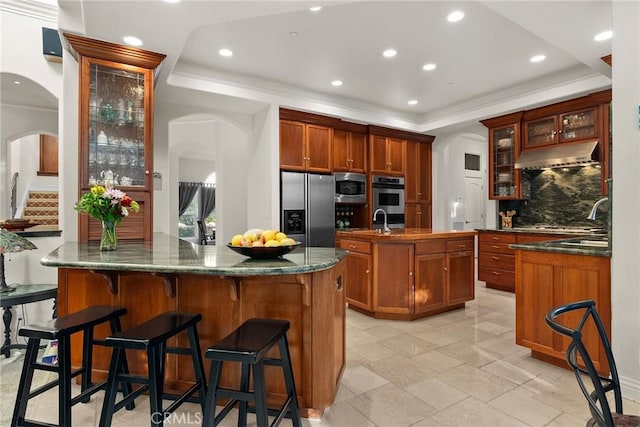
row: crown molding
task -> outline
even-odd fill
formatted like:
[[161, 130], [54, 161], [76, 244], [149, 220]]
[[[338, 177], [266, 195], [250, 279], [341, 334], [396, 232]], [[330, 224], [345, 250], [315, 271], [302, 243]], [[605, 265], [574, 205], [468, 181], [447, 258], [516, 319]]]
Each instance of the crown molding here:
[[58, 15], [58, 5], [45, 3], [41, 1], [31, 0], [3, 0], [0, 4], [0, 11], [16, 14], [53, 23], [57, 29]]

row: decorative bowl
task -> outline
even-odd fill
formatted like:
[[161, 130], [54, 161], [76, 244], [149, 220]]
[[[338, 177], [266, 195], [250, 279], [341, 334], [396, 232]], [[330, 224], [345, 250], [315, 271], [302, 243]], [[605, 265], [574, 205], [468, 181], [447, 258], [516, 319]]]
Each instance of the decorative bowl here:
[[229, 243], [225, 245], [230, 249], [242, 255], [256, 259], [272, 259], [280, 257], [288, 253], [301, 246], [301, 242], [297, 242], [295, 245], [279, 246], [268, 247], [262, 246], [255, 247], [243, 246], [234, 246]]
[[14, 218], [15, 219], [7, 219], [0, 223], [0, 228], [3, 228], [9, 231], [21, 231], [27, 228], [35, 226], [39, 224], [30, 220]]

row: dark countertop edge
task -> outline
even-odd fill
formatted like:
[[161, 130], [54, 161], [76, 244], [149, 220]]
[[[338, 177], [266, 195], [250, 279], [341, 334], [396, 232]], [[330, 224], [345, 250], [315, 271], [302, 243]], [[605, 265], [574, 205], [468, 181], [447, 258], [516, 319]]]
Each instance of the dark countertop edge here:
[[290, 275], [311, 273], [329, 269], [335, 266], [347, 256], [348, 251], [344, 250], [344, 254], [338, 254], [333, 260], [322, 263], [318, 263], [311, 266], [291, 265], [280, 267], [267, 267], [258, 265], [252, 266], [248, 265], [225, 267], [202, 267], [193, 265], [179, 266], [168, 266], [164, 267], [147, 265], [120, 263], [116, 264], [87, 262], [80, 261], [74, 262], [63, 262], [51, 260], [44, 256], [40, 261], [41, 265], [52, 267], [102, 271], [114, 271], [150, 273], [186, 274], [209, 275], [232, 276], [238, 277], [247, 276], [255, 276]]
[[517, 244], [510, 244], [509, 247], [518, 250], [525, 250], [543, 252], [548, 252], [566, 254], [570, 254], [586, 256], [590, 256], [611, 257], [611, 250], [607, 248], [587, 247], [575, 247], [561, 246], [558, 242], [574, 240], [572, 239], [564, 239], [566, 240], [561, 240], [549, 242], [540, 242]]
[[438, 230], [424, 229], [424, 232], [419, 232], [418, 229], [407, 229], [417, 231], [399, 232], [392, 232], [391, 234], [377, 233], [369, 229], [360, 229], [356, 230], [336, 230], [336, 235], [341, 237], [354, 238], [358, 238], [370, 240], [389, 241], [393, 240], [402, 241], [428, 240], [433, 239], [445, 239], [455, 237], [472, 237], [477, 235], [477, 231], [473, 230]]
[[56, 237], [61, 236], [62, 232], [62, 230], [42, 230], [38, 231], [15, 231], [15, 233], [23, 237]]
[[512, 233], [535, 234], [556, 235], [587, 236], [606, 236], [606, 233], [597, 233], [586, 231], [574, 231], [560, 230], [538, 229], [516, 228], [509, 229], [476, 229], [477, 232], [489, 232]]

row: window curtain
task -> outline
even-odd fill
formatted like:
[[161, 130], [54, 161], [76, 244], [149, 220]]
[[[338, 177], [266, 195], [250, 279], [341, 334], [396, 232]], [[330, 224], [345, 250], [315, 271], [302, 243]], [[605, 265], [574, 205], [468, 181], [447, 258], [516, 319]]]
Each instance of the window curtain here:
[[179, 182], [179, 216], [182, 216], [188, 207], [195, 196], [201, 183], [185, 182]]
[[200, 217], [203, 221], [212, 213], [215, 208], [215, 185], [211, 184], [201, 184], [201, 191], [200, 195], [201, 199], [200, 208]]

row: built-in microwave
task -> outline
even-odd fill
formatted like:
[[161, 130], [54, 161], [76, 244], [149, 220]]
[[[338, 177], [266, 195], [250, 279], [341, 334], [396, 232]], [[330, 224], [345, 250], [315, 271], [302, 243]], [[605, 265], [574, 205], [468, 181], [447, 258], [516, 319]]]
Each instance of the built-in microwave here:
[[335, 200], [336, 204], [366, 204], [366, 195], [367, 179], [365, 174], [357, 173], [334, 173], [335, 181]]

